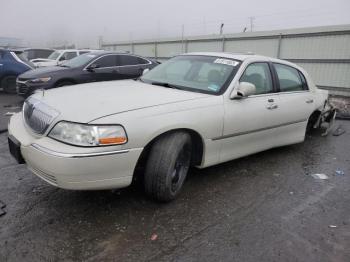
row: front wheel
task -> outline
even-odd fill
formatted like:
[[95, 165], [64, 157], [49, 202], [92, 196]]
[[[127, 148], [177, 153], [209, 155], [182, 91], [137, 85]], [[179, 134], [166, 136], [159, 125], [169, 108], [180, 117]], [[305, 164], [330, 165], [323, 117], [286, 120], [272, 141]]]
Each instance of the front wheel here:
[[1, 85], [4, 91], [5, 92], [11, 94], [16, 94], [16, 76], [5, 76], [1, 82]]
[[155, 142], [151, 149], [149, 157], [146, 165], [144, 185], [146, 193], [156, 200], [164, 202], [168, 202], [175, 199], [181, 190], [189, 169], [191, 161], [191, 152], [192, 148], [191, 137], [187, 132], [176, 132], [164, 136]]

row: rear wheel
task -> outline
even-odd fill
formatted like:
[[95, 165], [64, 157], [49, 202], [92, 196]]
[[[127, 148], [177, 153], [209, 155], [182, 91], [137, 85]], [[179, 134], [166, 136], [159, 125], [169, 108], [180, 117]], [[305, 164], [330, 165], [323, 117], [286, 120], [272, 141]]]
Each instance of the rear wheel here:
[[146, 193], [156, 200], [164, 202], [168, 202], [176, 198], [181, 190], [189, 169], [191, 160], [191, 153], [192, 147], [191, 138], [189, 134], [185, 132], [176, 132], [163, 136], [152, 146], [146, 166], [144, 184]]
[[5, 76], [1, 82], [1, 86], [6, 93], [12, 94], [16, 94], [16, 76]]
[[306, 134], [310, 134], [312, 133], [314, 129], [314, 125], [315, 125], [320, 115], [320, 112], [319, 111], [315, 111], [315, 113], [314, 111], [310, 117], [309, 117], [306, 129]]

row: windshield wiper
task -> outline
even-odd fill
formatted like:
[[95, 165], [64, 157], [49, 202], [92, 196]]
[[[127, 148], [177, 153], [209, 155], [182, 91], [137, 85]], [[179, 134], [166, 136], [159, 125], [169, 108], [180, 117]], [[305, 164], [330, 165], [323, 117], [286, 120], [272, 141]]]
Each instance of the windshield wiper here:
[[161, 86], [169, 88], [177, 89], [181, 90], [183, 89], [179, 87], [175, 85], [174, 85], [164, 82], [153, 82], [150, 84], [154, 85]]
[[69, 68], [71, 67], [63, 64], [61, 64], [57, 66]]

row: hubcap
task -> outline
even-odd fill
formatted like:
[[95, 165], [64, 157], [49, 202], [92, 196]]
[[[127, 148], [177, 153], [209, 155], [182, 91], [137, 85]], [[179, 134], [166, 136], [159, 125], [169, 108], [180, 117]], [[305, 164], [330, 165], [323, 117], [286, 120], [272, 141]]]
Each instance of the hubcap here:
[[173, 171], [171, 175], [171, 189], [173, 193], [177, 193], [175, 192], [180, 188], [182, 184], [188, 168], [189, 166], [189, 151], [184, 148], [183, 148], [179, 154], [175, 163]]

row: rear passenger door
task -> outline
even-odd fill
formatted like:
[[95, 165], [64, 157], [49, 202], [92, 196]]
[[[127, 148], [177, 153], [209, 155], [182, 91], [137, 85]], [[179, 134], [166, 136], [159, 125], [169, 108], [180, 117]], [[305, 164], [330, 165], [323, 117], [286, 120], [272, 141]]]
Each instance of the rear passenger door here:
[[117, 68], [117, 72], [120, 78], [123, 79], [129, 79], [136, 78], [142, 75], [143, 70], [146, 68], [149, 63], [148, 61], [142, 58], [136, 56], [130, 55], [118, 55], [117, 58], [118, 67]]
[[284, 131], [290, 133], [289, 136], [295, 136], [299, 141], [304, 139], [306, 125], [309, 117], [313, 111], [314, 105], [314, 101], [313, 94], [309, 90], [305, 77], [300, 71], [293, 67], [285, 64], [273, 63], [274, 70], [277, 78], [280, 100], [280, 109], [284, 117], [285, 125], [288, 129]]
[[93, 62], [92, 65], [93, 65], [97, 66], [91, 74], [95, 79], [97, 81], [108, 81], [117, 79], [121, 79], [122, 78], [118, 78], [118, 73], [116, 72], [117, 60], [117, 56], [115, 55], [104, 55]]

